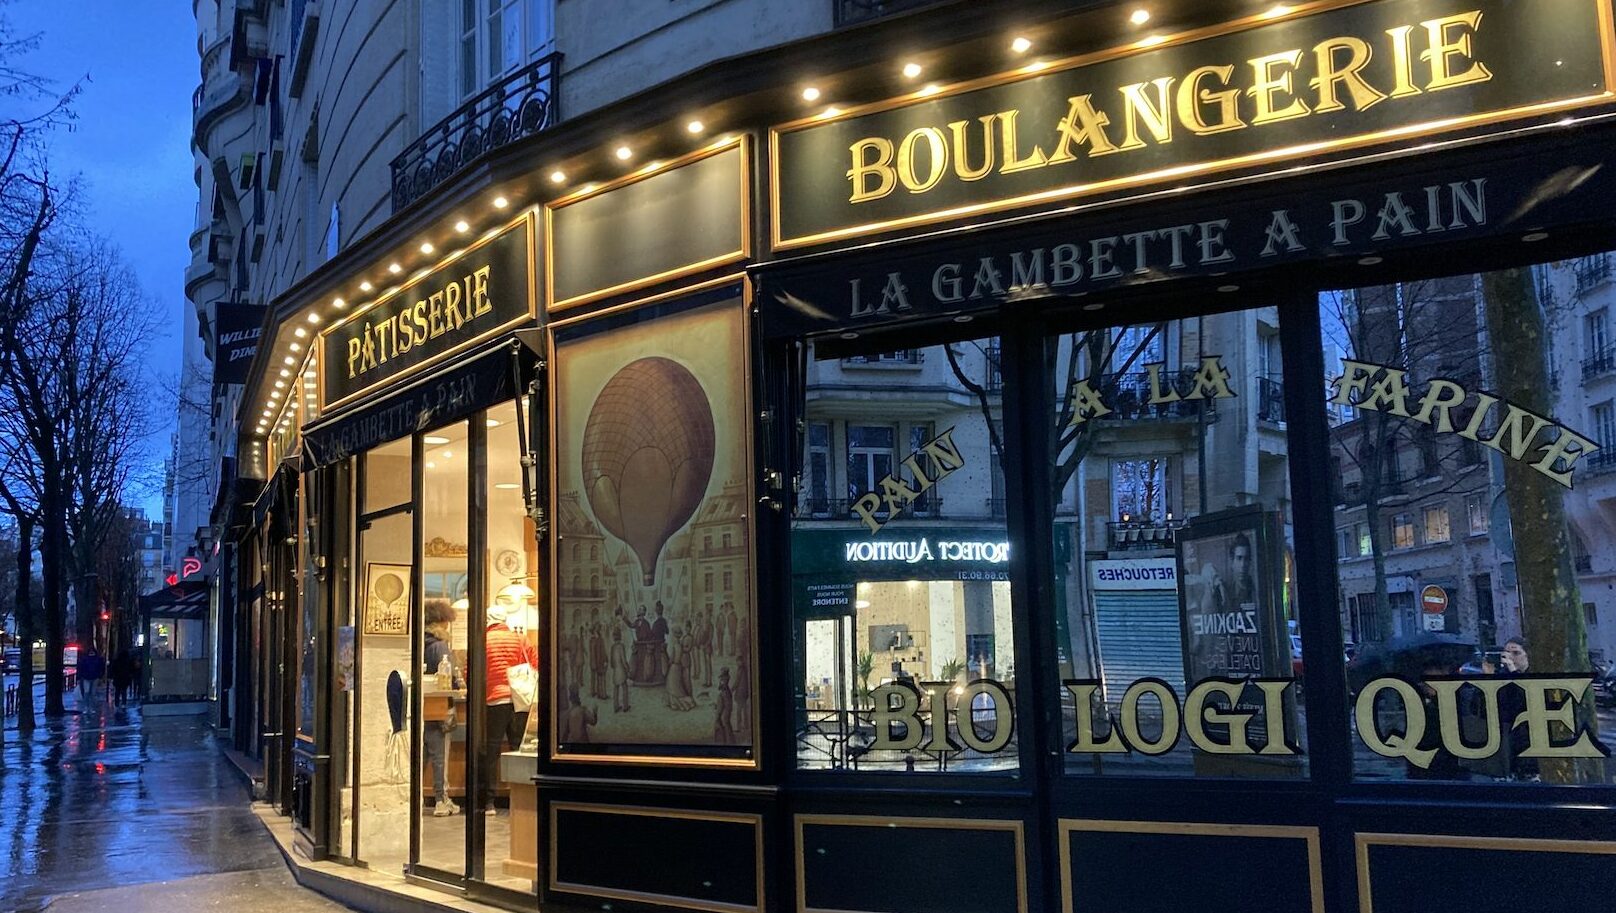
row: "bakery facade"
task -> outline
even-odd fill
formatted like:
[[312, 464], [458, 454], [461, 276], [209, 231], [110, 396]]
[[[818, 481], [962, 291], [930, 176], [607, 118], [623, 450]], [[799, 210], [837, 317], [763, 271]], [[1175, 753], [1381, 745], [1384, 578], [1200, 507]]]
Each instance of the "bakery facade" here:
[[[1604, 312], [1587, 304], [1616, 238], [1616, 28], [1608, 0], [1330, 0], [1283, 6], [1202, 4], [1158, 31], [1121, 33], [1114, 7], [1045, 15], [1022, 41], [934, 20], [924, 55], [897, 21], [732, 60], [484, 156], [303, 281], [270, 307], [242, 404], [233, 591], [269, 797], [293, 821], [299, 851], [510, 908], [887, 911], [1403, 910], [1511, 899], [1554, 910], [1616, 889], [1616, 714], [1607, 701], [1593, 554], [1616, 544], [1602, 511], [1616, 417]], [[917, 86], [896, 73], [909, 54], [949, 78]], [[1230, 877], [1235, 857], [1261, 867], [1261, 877]]]

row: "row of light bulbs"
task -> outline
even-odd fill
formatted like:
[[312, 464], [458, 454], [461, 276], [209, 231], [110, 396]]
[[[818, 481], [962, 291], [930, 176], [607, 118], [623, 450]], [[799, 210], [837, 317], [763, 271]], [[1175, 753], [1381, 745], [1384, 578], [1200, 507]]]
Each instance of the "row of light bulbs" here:
[[[293, 355], [286, 355], [277, 390], [289, 376], [309, 330], [300, 326], [294, 330], [295, 340], [288, 346]], [[1018, 56], [1028, 54], [1034, 46], [1032, 40], [1024, 35], [1016, 35], [1009, 42], [1009, 51]], [[1153, 17], [1148, 9], [1141, 7], [1130, 11], [1128, 22], [1137, 28], [1147, 25]], [[909, 61], [901, 65], [900, 72], [905, 79], [916, 80], [924, 73], [924, 68], [919, 62]], [[811, 84], [801, 87], [801, 98], [808, 103], [818, 102], [824, 95], [818, 86]], [[266, 407], [257, 428], [260, 436], [268, 429], [277, 395], [272, 391], [270, 404]], [[622, 163], [632, 160], [635, 152], [628, 144], [619, 144], [612, 151], [613, 157]], [[1294, 8], [1279, 3], [1261, 15], [1265, 18], [1276, 18], [1289, 14]], [[685, 124], [688, 134], [699, 136], [706, 132], [708, 126], [699, 119], [692, 119]], [[489, 202], [496, 213], [510, 209], [511, 201], [504, 195], [497, 195]], [[558, 186], [566, 184], [568, 176], [561, 168], [554, 168], [548, 175], [549, 182]], [[346, 300], [338, 295], [330, 303], [332, 319], [336, 318], [347, 306]], [[463, 217], [455, 222], [453, 228], [457, 235], [468, 235], [471, 224]], [[1151, 46], [1166, 41], [1162, 35], [1150, 35], [1136, 43], [1141, 46]], [[933, 83], [920, 88], [915, 94], [924, 97], [941, 91], [941, 87]], [[420, 242], [418, 249], [423, 255], [432, 255], [438, 248], [429, 240]], [[819, 114], [819, 118], [832, 118], [842, 113], [842, 109], [832, 104]], [[365, 295], [374, 292], [377, 286], [367, 278], [358, 284], [358, 290]], [[399, 276], [403, 271], [403, 265], [394, 260], [385, 267], [389, 276]], [[1039, 60], [1022, 67], [1029, 72], [1046, 69], [1048, 62]], [[311, 311], [306, 318], [310, 325], [317, 326], [323, 319], [317, 311]], [[598, 187], [591, 183], [580, 188], [579, 193], [589, 193]], [[643, 171], [655, 171], [662, 163], [653, 161]], [[290, 418], [289, 413], [281, 419], [281, 429]], [[718, 144], [728, 143], [733, 137], [725, 137]], [[312, 380], [307, 384], [312, 391]]]

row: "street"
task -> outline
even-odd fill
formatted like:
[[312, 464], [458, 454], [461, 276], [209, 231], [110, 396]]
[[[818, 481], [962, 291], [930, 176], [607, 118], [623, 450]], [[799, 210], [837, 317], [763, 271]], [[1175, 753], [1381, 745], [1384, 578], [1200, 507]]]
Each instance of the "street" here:
[[297, 885], [251, 810], [246, 783], [225, 758], [201, 716], [144, 717], [139, 707], [115, 708], [107, 703], [79, 712], [75, 695], [64, 720], [41, 726], [28, 739], [9, 728], [0, 758], [0, 806], [6, 818], [0, 836], [0, 910], [18, 913], [75, 913], [108, 910], [136, 913], [229, 909], [236, 913], [347, 910]]

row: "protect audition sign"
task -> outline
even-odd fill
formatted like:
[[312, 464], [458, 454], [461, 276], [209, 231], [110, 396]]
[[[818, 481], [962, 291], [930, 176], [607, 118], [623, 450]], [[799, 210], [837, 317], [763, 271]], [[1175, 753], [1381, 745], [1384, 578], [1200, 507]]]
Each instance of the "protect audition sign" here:
[[393, 379], [435, 362], [534, 317], [532, 217], [527, 214], [497, 235], [366, 306], [321, 333], [322, 402], [328, 409]]
[[1586, 105], [1609, 97], [1602, 0], [1436, 0], [1347, 2], [1323, 3], [1275, 22], [1256, 17], [1159, 42], [1078, 58], [1056, 66], [851, 111], [839, 117], [806, 119], [774, 131], [776, 190], [773, 243], [781, 249], [1014, 206], [1072, 198], [1354, 148]]

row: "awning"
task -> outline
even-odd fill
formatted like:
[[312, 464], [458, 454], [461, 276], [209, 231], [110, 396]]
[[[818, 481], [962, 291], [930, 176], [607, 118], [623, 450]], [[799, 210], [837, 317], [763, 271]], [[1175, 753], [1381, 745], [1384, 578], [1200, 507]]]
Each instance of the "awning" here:
[[535, 360], [521, 332], [495, 345], [370, 402], [304, 429], [303, 439], [307, 463], [304, 470], [326, 466], [386, 442], [462, 419], [481, 409], [514, 398], [519, 387], [524, 387], [534, 374]]
[[147, 618], [192, 618], [201, 619], [207, 617], [210, 585], [208, 580], [201, 578], [185, 580], [139, 598], [140, 613]]

